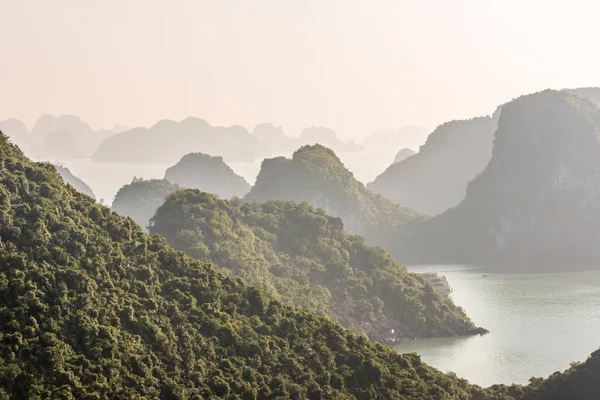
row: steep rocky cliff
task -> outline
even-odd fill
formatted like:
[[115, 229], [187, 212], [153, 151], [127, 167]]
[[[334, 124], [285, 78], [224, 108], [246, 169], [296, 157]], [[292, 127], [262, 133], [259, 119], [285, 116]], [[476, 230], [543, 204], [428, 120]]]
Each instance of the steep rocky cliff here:
[[576, 263], [596, 262], [600, 257], [600, 109], [591, 102], [563, 91], [546, 91], [521, 97], [504, 106], [495, 137], [492, 157], [486, 169], [469, 184], [466, 197], [456, 208], [448, 211], [433, 219], [423, 227], [419, 243], [423, 261], [492, 263], [508, 261], [521, 262], [538, 266], [560, 263], [563, 268], [569, 268]]

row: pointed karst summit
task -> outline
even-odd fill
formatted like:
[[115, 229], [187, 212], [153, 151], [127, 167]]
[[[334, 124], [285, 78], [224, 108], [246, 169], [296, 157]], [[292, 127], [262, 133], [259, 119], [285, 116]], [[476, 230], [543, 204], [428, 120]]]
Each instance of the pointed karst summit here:
[[373, 343], [312, 312], [285, 305], [239, 279], [224, 276], [211, 266], [174, 250], [159, 235], [146, 236], [137, 225], [66, 185], [51, 165], [32, 163], [0, 133], [0, 368], [0, 398], [7, 399], [353, 399], [452, 399], [481, 400], [596, 399], [599, 388], [597, 353], [562, 374], [553, 374], [548, 380], [536, 379], [527, 387], [497, 385], [485, 390], [453, 375], [443, 373], [423, 363], [416, 354], [399, 354], [395, 349]]
[[215, 157], [201, 153], [191, 153], [186, 155], [175, 165], [167, 169], [164, 179], [185, 188], [196, 189], [218, 195], [220, 197], [227, 199], [234, 197], [244, 197], [250, 190], [250, 186], [242, 177], [238, 175], [224, 162], [222, 157]]
[[148, 128], [138, 127], [115, 134], [104, 141], [93, 154], [92, 159], [99, 162], [129, 162], [152, 163], [175, 162], [187, 153], [200, 151], [209, 154], [219, 154], [228, 162], [251, 162], [266, 155], [266, 146], [244, 128], [238, 125], [227, 127], [213, 127], [203, 120], [198, 118], [190, 117], [181, 121], [163, 120]]
[[404, 148], [399, 151], [398, 152], [395, 157], [393, 163], [397, 163], [402, 161], [411, 156], [416, 154], [416, 152], [408, 148]]
[[321, 145], [308, 145], [302, 147], [294, 153], [291, 159], [280, 157], [264, 160], [255, 185], [244, 199], [248, 201], [265, 202], [269, 200], [290, 200], [299, 203], [305, 201], [317, 208], [322, 208], [327, 214], [342, 219], [345, 231], [363, 236], [368, 243], [382, 246], [395, 255], [410, 252], [410, 248], [404, 248], [406, 241], [399, 239], [412, 225], [420, 223], [423, 219], [419, 214], [367, 190], [363, 184], [354, 178], [353, 174], [348, 170], [332, 150]]
[[372, 191], [424, 214], [435, 215], [458, 204], [465, 196], [467, 184], [484, 169], [490, 159], [494, 132], [497, 124], [497, 117], [481, 117], [468, 120], [453, 121], [442, 124], [431, 133], [417, 154], [394, 163], [366, 187]]
[[[574, 267], [574, 263], [599, 262], [600, 253], [600, 109], [590, 101], [562, 91], [549, 90], [518, 98], [503, 107], [495, 137], [492, 158], [483, 172], [469, 184], [466, 197], [457, 207], [434, 218], [424, 227], [420, 251], [425, 262], [496, 263], [519, 261], [541, 267], [562, 263], [562, 268]], [[504, 263], [504, 268], [512, 263]]]

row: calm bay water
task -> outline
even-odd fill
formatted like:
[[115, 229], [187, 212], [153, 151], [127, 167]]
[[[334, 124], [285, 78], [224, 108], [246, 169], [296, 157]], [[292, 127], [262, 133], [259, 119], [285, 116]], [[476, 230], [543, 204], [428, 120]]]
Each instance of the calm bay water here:
[[570, 362], [583, 361], [600, 346], [600, 272], [555, 273], [551, 274], [496, 274], [488, 273], [486, 278], [481, 271], [459, 266], [436, 266], [429, 268], [408, 268], [417, 271], [431, 270], [442, 273], [447, 277], [454, 291], [451, 295], [456, 304], [462, 307], [476, 324], [490, 330], [489, 335], [473, 337], [424, 339], [406, 342], [396, 347], [399, 352], [416, 352], [429, 364], [445, 372], [452, 372], [477, 384], [487, 386], [496, 383], [517, 383], [526, 384], [531, 376], [545, 377], [556, 371], [561, 371], [569, 367]]

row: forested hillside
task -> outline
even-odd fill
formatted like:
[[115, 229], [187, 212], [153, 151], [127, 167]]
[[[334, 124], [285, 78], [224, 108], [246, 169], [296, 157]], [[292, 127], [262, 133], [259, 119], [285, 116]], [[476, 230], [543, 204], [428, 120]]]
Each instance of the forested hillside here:
[[211, 266], [172, 250], [159, 235], [147, 236], [138, 226], [64, 183], [52, 165], [32, 163], [0, 133], [0, 399], [288, 399], [439, 399], [489, 400], [596, 399], [599, 373], [597, 351], [590, 359], [546, 380], [534, 380], [531, 386], [501, 386], [483, 389], [429, 367], [413, 354], [400, 355], [391, 348], [373, 343], [314, 313], [285, 305], [236, 278], [225, 277]]
[[415, 355], [400, 355], [390, 348], [372, 343], [315, 314], [284, 305], [238, 279], [225, 277], [210, 266], [171, 249], [159, 235], [148, 236], [130, 219], [122, 217], [65, 184], [51, 164], [33, 164], [0, 133], [0, 399], [154, 399], [282, 399], [286, 398], [311, 399], [496, 399], [489, 392], [427, 366]]
[[194, 257], [211, 261], [225, 272], [262, 288], [278, 299], [334, 318], [347, 328], [366, 333], [373, 340], [390, 343], [403, 338], [462, 335], [486, 332], [475, 327], [461, 309], [457, 308], [450, 299], [442, 297], [420, 278], [411, 275], [384, 250], [366, 245], [362, 237], [346, 234], [340, 219], [327, 216], [322, 210], [316, 210], [306, 203], [296, 204], [289, 201], [273, 201], [263, 204], [220, 200], [213, 195], [195, 190], [186, 190], [170, 195], [151, 221], [150, 232], [165, 236], [175, 249], [184, 251]]

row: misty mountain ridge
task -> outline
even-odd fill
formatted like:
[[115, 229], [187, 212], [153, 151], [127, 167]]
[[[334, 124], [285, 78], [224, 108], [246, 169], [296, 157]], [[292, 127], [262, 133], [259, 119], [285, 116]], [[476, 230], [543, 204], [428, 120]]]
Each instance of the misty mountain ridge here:
[[213, 127], [203, 120], [198, 118], [190, 117], [181, 121], [163, 120], [148, 128], [138, 127], [118, 133], [105, 140], [92, 155], [92, 160], [99, 162], [131, 162], [146, 163], [175, 162], [185, 155], [191, 152], [200, 152], [208, 154], [216, 154], [228, 161], [251, 162], [258, 158], [265, 156], [267, 152], [266, 145], [253, 136], [244, 128], [238, 125], [227, 127]]
[[596, 262], [600, 257], [600, 109], [592, 102], [563, 91], [546, 90], [535, 94], [523, 96], [505, 105], [500, 116], [491, 159], [486, 168], [468, 185], [466, 197], [459, 205], [428, 221], [420, 233], [418, 250], [423, 262], [494, 264], [523, 264], [531, 268], [544, 268], [555, 264], [570, 265]]
[[486, 116], [467, 120], [446, 122], [438, 127], [432, 132], [416, 154], [391, 165], [372, 182], [367, 185], [369, 189], [407, 207], [428, 215], [434, 215], [457, 205], [464, 197], [468, 182], [484, 169], [490, 159], [493, 137], [497, 122], [495, 117]]
[[64, 130], [59, 130], [48, 133], [43, 136], [42, 144], [31, 149], [31, 154], [40, 159], [56, 161], [57, 160], [63, 160], [85, 158], [86, 154], [79, 145], [74, 135], [70, 131]]
[[[42, 114], [37, 120], [31, 131], [32, 138], [37, 141], [44, 141], [47, 136], [56, 132], [63, 131], [70, 132], [85, 156], [90, 156], [100, 143], [113, 133], [106, 130], [94, 131], [87, 122], [83, 121], [80, 117], [73, 115], [60, 115], [59, 117], [49, 114]], [[56, 143], [57, 148], [61, 143]], [[49, 156], [57, 159], [57, 156]], [[49, 145], [44, 144], [45, 148]]]
[[345, 141], [339, 138], [335, 132], [329, 128], [323, 127], [314, 127], [305, 128], [301, 133], [299, 137], [290, 137], [285, 134], [282, 128], [269, 123], [263, 123], [255, 127], [252, 134], [267, 145], [273, 154], [290, 153], [305, 145], [321, 144], [332, 149], [337, 152], [352, 152], [362, 150], [361, 146], [352, 141]]
[[[391, 165], [388, 169], [366, 186], [371, 190], [405, 206], [428, 215], [435, 215], [456, 206], [464, 199], [468, 183], [478, 175], [487, 165], [492, 155], [493, 139], [502, 105], [490, 116], [446, 122], [435, 129], [420, 148], [416, 156]], [[580, 97], [586, 98], [600, 106], [600, 88], [596, 87], [565, 89], [565, 90]]]

